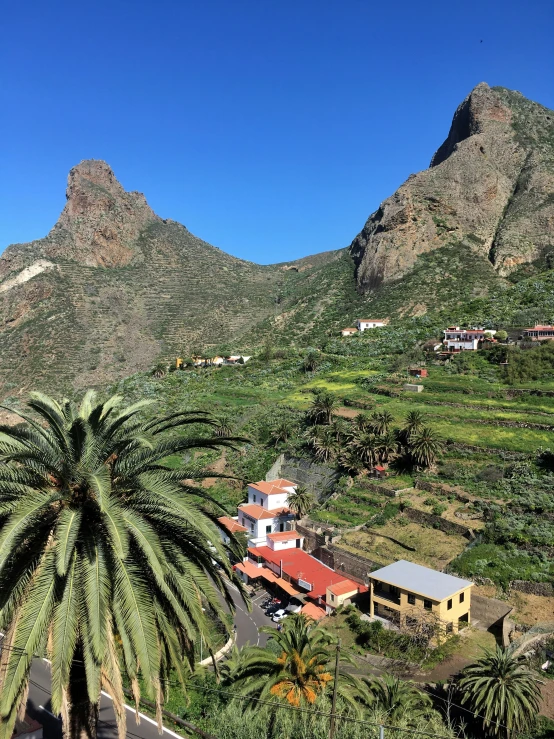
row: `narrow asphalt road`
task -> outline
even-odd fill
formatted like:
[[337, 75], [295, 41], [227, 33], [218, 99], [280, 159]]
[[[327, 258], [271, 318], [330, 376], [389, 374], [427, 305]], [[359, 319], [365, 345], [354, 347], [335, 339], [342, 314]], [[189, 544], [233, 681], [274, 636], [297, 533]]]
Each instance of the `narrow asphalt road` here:
[[[62, 731], [61, 720], [51, 713], [50, 681], [50, 664], [45, 660], [36, 658], [32, 665], [28, 704], [28, 713], [43, 725], [44, 739], [62, 739]], [[257, 604], [255, 600], [261, 600], [262, 596], [254, 599], [251, 612], [249, 613], [236, 588], [230, 585], [236, 609], [235, 619], [237, 644], [242, 647], [246, 644], [265, 646], [269, 635], [259, 633], [258, 629], [263, 626], [274, 625]], [[159, 739], [157, 726], [150, 718], [142, 717], [140, 725], [136, 723], [134, 708], [128, 707], [127, 712], [127, 736], [131, 739]], [[98, 739], [117, 739], [117, 731], [111, 698], [103, 693], [100, 706], [100, 721], [98, 729]], [[164, 737], [182, 738], [174, 732], [164, 728]]]

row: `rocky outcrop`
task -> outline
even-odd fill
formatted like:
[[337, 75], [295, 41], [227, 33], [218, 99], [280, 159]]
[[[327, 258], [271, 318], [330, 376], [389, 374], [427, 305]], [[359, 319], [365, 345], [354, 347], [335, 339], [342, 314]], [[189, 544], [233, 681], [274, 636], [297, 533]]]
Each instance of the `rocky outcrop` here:
[[480, 83], [456, 110], [448, 137], [433, 156], [429, 169], [409, 177], [407, 181], [371, 215], [360, 233], [351, 244], [350, 251], [356, 263], [358, 289], [363, 292], [403, 277], [413, 268], [419, 256], [446, 245], [474, 251], [476, 259], [488, 260], [501, 275], [506, 275], [520, 264], [537, 259], [554, 246], [554, 113], [516, 93]]

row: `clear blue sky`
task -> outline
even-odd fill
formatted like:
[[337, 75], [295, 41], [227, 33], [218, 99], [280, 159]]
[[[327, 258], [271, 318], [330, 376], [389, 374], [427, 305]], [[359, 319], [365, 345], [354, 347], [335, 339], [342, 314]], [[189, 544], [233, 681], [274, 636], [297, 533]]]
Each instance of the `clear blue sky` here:
[[424, 168], [446, 135], [456, 106], [479, 81], [520, 90], [526, 96], [554, 109], [554, 10], [551, 0], [478, 2], [335, 0], [49, 0], [22, 0], [3, 4], [0, 26], [0, 138], [0, 251], [10, 243], [45, 236], [63, 207], [67, 170], [84, 158], [101, 158], [110, 163], [125, 189], [142, 191], [158, 215], [182, 222], [195, 234], [237, 256], [267, 264], [348, 245], [372, 211], [412, 173]]

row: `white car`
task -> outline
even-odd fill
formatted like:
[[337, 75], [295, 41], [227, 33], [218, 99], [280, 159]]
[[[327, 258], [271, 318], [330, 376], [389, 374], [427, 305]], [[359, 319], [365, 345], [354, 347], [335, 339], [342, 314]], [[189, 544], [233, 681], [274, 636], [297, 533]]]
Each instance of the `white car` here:
[[286, 609], [280, 609], [275, 612], [275, 613], [272, 618], [273, 623], [274, 622], [280, 622], [287, 614], [285, 610]]

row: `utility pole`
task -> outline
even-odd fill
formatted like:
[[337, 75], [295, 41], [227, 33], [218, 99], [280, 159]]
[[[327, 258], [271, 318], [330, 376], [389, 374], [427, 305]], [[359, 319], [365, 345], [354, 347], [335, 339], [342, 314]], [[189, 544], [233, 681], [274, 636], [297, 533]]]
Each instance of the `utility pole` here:
[[379, 728], [379, 739], [385, 739], [385, 735], [384, 726], [381, 725]]
[[335, 722], [336, 702], [338, 686], [339, 672], [340, 650], [341, 641], [339, 637], [337, 642], [336, 651], [335, 671], [332, 701], [330, 724], [329, 735], [329, 739], [334, 739], [335, 731]]

